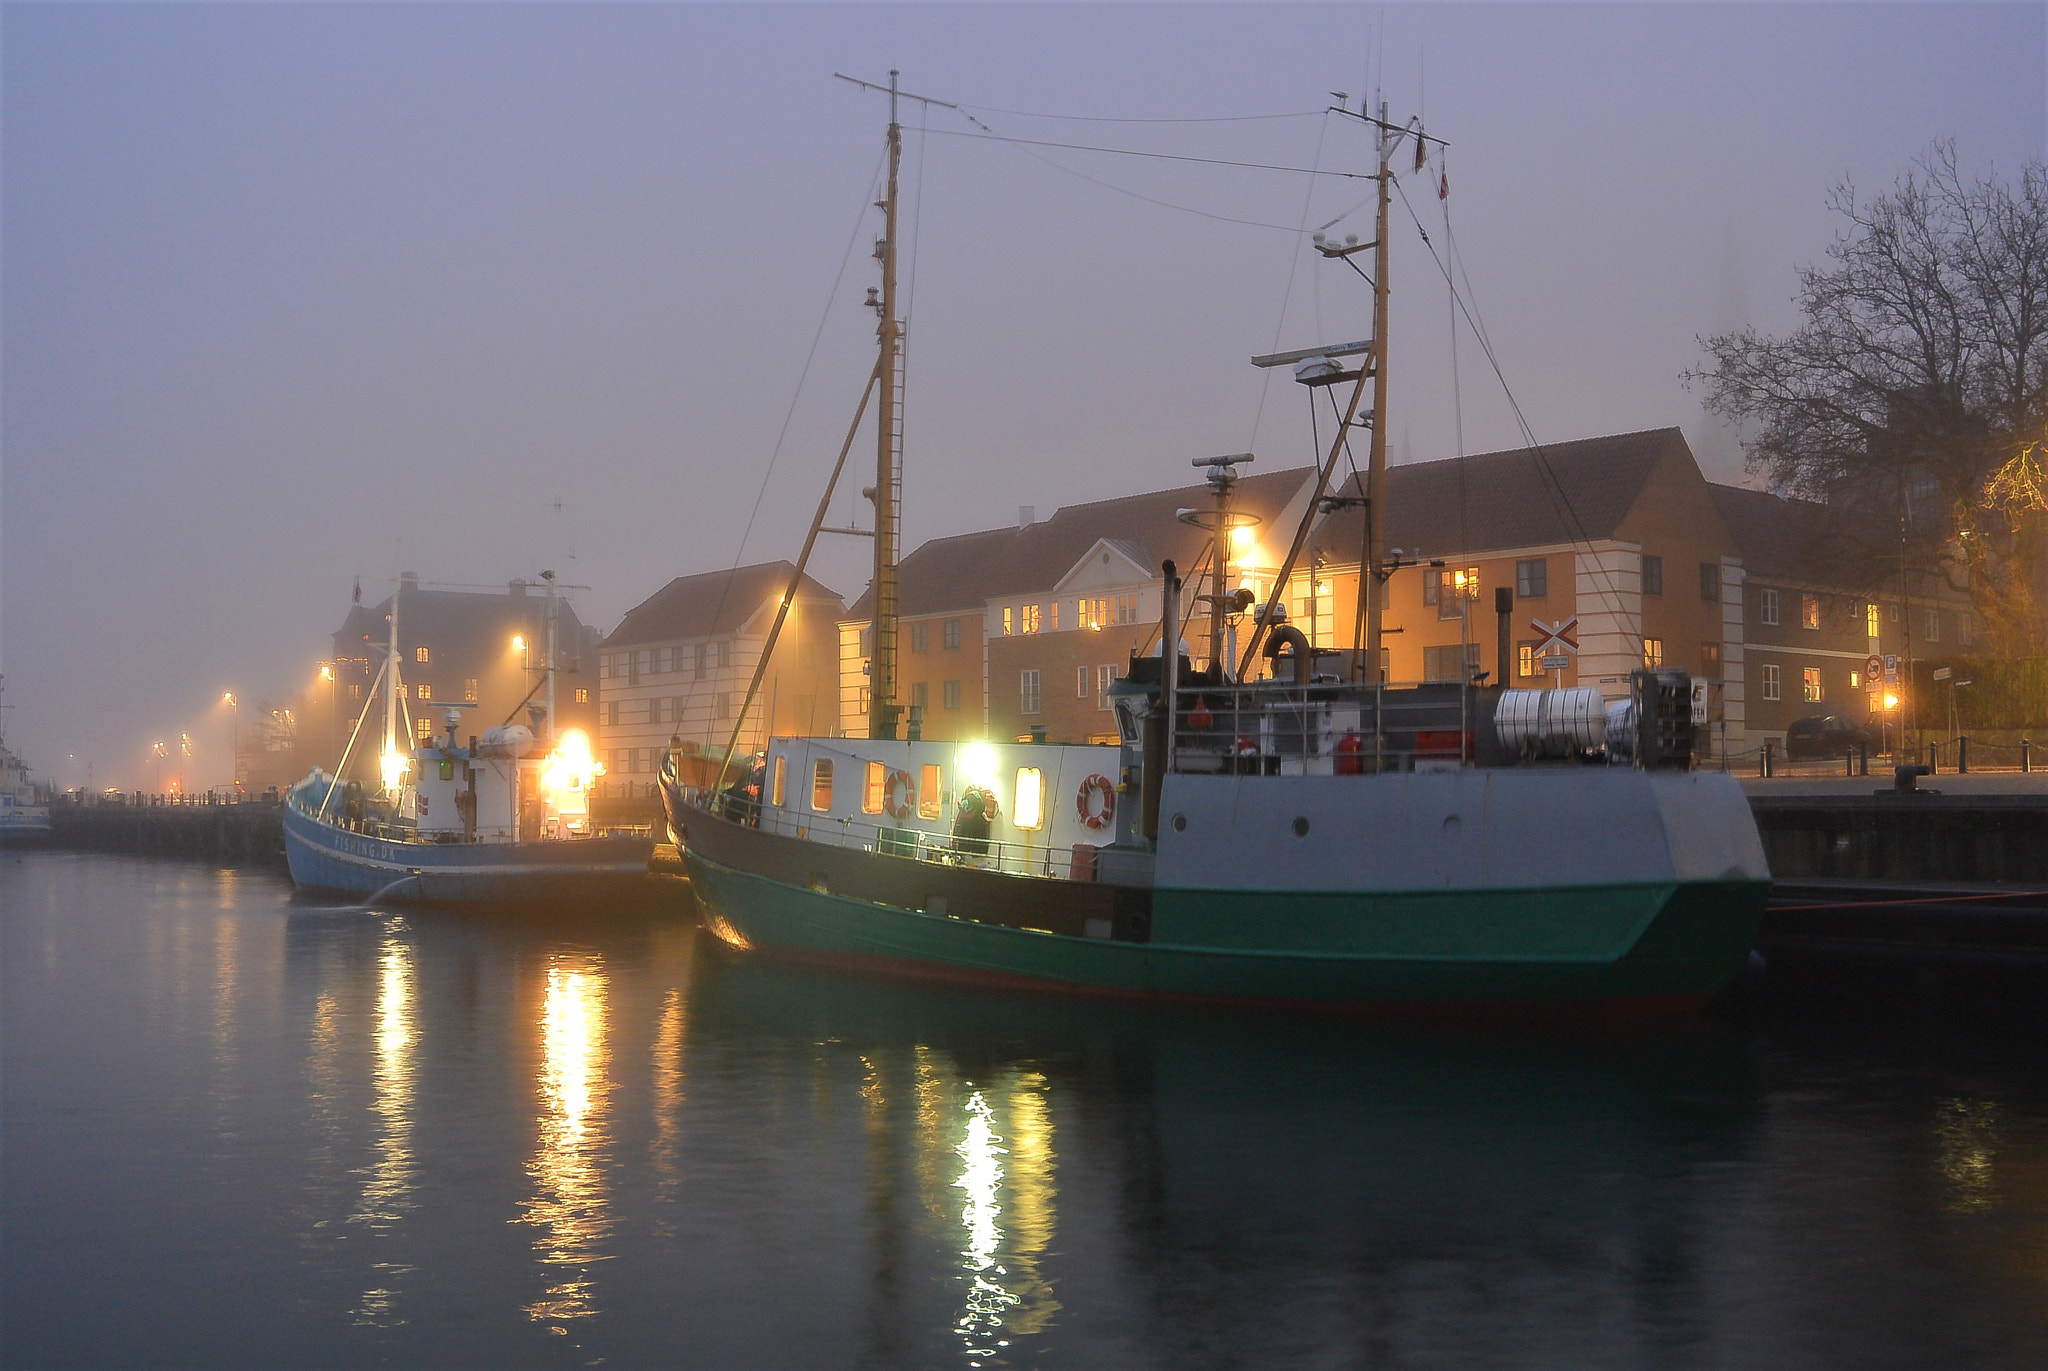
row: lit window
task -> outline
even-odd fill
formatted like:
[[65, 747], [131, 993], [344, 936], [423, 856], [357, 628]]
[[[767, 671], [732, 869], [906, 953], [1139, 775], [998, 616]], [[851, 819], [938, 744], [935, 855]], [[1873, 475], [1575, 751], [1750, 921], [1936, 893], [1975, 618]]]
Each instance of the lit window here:
[[433, 699], [430, 685], [425, 683], [421, 683], [416, 686], [416, 698], [420, 700], [429, 700]]
[[1803, 628], [1817, 630], [1820, 626], [1820, 608], [1818, 595], [1801, 594], [1801, 624]]
[[1881, 608], [1878, 602], [1873, 601], [1865, 606], [1866, 636], [1872, 639], [1879, 639], [1881, 627]]
[[425, 646], [418, 646], [415, 651], [415, 662], [423, 664], [427, 664], [431, 661], [429, 648]]
[[958, 650], [961, 645], [961, 636], [960, 621], [956, 618], [943, 621], [942, 628], [942, 644], [945, 649]]
[[887, 766], [879, 761], [868, 761], [865, 766], [862, 806], [863, 813], [878, 814], [883, 811], [887, 773]]
[[1819, 668], [1808, 667], [1802, 671], [1802, 696], [1804, 701], [1810, 703], [1820, 702], [1823, 698], [1821, 672]]
[[1522, 677], [1535, 677], [1538, 673], [1535, 643], [1525, 641], [1518, 644], [1517, 653], [1517, 674]]
[[1019, 632], [1023, 634], [1037, 633], [1041, 627], [1040, 606], [1036, 604], [1023, 605], [1019, 612]]
[[1701, 645], [1701, 660], [1704, 675], [1717, 680], [1721, 674], [1721, 644], [1714, 642], [1708, 642]]
[[1761, 685], [1763, 698], [1768, 701], [1776, 701], [1780, 699], [1780, 666], [1773, 664], [1767, 664], [1762, 667], [1762, 676]]
[[1780, 623], [1778, 591], [1766, 588], [1760, 591], [1760, 619], [1763, 624], [1773, 626]]
[[1040, 671], [1036, 669], [1025, 669], [1020, 672], [1020, 712], [1026, 714], [1035, 714], [1040, 712]]
[[1004, 636], [1011, 636], [1013, 632], [1013, 611], [1011, 607], [1005, 605], [1001, 611], [1001, 631]]
[[1645, 554], [1642, 558], [1642, 593], [1646, 595], [1662, 596], [1663, 592], [1663, 568], [1661, 556]]
[[577, 688], [574, 692], [574, 702], [580, 704], [588, 704], [590, 701], [590, 692], [588, 688]]
[[833, 791], [833, 762], [829, 759], [814, 759], [812, 769], [812, 807], [815, 812], [828, 812], [832, 809]]
[[921, 767], [918, 795], [918, 813], [922, 818], [932, 819], [940, 816], [943, 791], [941, 766], [935, 764], [926, 764]]
[[856, 712], [859, 716], [868, 714], [870, 696], [869, 687], [862, 685], [857, 688], [856, 705]]
[[958, 711], [961, 707], [961, 689], [960, 682], [956, 680], [949, 680], [944, 683], [942, 692], [943, 708], [949, 711]]
[[772, 761], [771, 772], [771, 803], [777, 807], [784, 807], [786, 797], [786, 758], [778, 754]]
[[1059, 603], [1056, 599], [1048, 603], [1046, 627], [1047, 631], [1059, 631]]
[[1041, 771], [1036, 768], [1020, 768], [1016, 775], [1015, 800], [1012, 812], [1015, 825], [1023, 830], [1035, 830], [1043, 827], [1043, 780]]
[[417, 738], [420, 745], [424, 746], [431, 742], [433, 731], [432, 721], [424, 716], [415, 721]]
[[1849, 674], [1849, 687], [1852, 692], [1860, 688], [1862, 684], [1862, 677], [1859, 671], [1852, 670]]
[[1543, 559], [1517, 560], [1516, 567], [1516, 594], [1519, 599], [1544, 598], [1547, 594], [1547, 562]]
[[1648, 669], [1657, 669], [1663, 667], [1665, 655], [1663, 639], [1655, 637], [1644, 637], [1643, 642], [1643, 666]]
[[464, 678], [464, 701], [474, 702], [479, 700], [479, 678]]

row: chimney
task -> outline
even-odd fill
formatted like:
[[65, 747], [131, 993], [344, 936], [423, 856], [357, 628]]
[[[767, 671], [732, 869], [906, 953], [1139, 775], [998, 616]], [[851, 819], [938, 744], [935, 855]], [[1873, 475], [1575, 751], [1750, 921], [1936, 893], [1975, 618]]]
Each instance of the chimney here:
[[508, 593], [515, 597], [525, 597], [528, 583], [522, 578], [514, 578], [508, 584]]
[[1018, 526], [1020, 530], [1028, 528], [1035, 523], [1035, 505], [1021, 505], [1018, 511]]
[[417, 589], [419, 578], [417, 571], [401, 571], [399, 579], [401, 586], [407, 589]]

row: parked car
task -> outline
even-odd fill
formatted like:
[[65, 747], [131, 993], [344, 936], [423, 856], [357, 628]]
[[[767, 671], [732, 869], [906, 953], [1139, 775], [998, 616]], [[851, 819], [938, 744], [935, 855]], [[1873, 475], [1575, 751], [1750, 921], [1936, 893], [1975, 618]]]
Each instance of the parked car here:
[[1790, 759], [1827, 757], [1838, 758], [1851, 749], [1871, 746], [1874, 741], [1871, 733], [1859, 724], [1841, 716], [1810, 716], [1795, 720], [1786, 729], [1785, 754]]

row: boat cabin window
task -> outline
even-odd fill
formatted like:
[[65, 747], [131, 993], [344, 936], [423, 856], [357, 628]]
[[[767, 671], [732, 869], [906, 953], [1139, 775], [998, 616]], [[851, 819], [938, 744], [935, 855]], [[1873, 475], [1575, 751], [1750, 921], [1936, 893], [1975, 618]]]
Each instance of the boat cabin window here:
[[1017, 772], [1015, 790], [1015, 802], [1012, 809], [1013, 821], [1018, 828], [1028, 830], [1040, 829], [1044, 825], [1042, 772], [1037, 768], [1021, 768]]
[[943, 791], [942, 768], [935, 764], [922, 765], [918, 793], [918, 812], [921, 818], [934, 819], [940, 816]]
[[832, 807], [833, 775], [833, 762], [829, 759], [821, 758], [813, 761], [812, 770], [812, 809], [817, 812], [829, 812]]
[[777, 807], [785, 806], [786, 757], [778, 755], [773, 758], [771, 772], [771, 803]]
[[1115, 714], [1121, 739], [1126, 743], [1133, 744], [1139, 740], [1139, 729], [1135, 704], [1129, 697], [1116, 702]]
[[884, 805], [887, 771], [885, 764], [879, 761], [868, 761], [865, 767], [862, 806], [863, 813], [878, 814], [882, 812]]

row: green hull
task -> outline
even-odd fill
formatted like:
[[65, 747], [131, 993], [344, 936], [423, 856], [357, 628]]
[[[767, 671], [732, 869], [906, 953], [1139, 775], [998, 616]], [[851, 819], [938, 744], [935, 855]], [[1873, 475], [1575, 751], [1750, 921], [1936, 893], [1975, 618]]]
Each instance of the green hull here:
[[884, 971], [1055, 988], [1163, 997], [1356, 1005], [1523, 1005], [1704, 999], [1727, 983], [1750, 952], [1768, 898], [1768, 880], [1737, 880], [1485, 891], [1313, 894], [1154, 890], [1151, 942], [1068, 936], [927, 913], [797, 886], [734, 869], [690, 850], [685, 857], [707, 927], [735, 947], [789, 952]]

